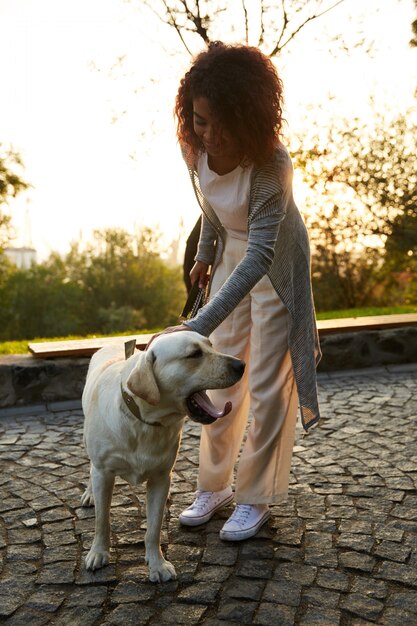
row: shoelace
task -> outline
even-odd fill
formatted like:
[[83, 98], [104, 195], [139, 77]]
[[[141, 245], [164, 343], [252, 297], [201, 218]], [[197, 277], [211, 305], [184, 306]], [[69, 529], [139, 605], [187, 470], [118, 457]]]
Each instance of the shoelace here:
[[213, 492], [203, 492], [199, 494], [198, 494], [193, 504], [193, 508], [197, 509], [198, 510], [204, 510], [204, 509], [207, 504], [207, 503], [212, 495]]
[[229, 520], [235, 522], [240, 525], [245, 524], [252, 510], [252, 505], [240, 504], [242, 505], [237, 505]]

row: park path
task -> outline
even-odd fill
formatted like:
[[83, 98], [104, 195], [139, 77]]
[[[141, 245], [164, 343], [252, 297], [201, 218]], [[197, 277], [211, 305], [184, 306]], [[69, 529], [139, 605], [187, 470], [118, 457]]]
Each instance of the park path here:
[[288, 503], [272, 507], [273, 517], [256, 538], [235, 544], [221, 542], [217, 533], [232, 508], [228, 507], [203, 527], [188, 530], [178, 525], [178, 514], [193, 498], [197, 466], [199, 427], [186, 421], [180, 454], [177, 460], [163, 532], [163, 548], [177, 569], [179, 580], [158, 586], [148, 582], [144, 558], [144, 490], [117, 481], [112, 505], [112, 564], [95, 573], [87, 573], [82, 562], [93, 536], [94, 510], [80, 508], [80, 498], [88, 478], [88, 465], [82, 442], [82, 409], [67, 404], [0, 410], [0, 622], [12, 625], [140, 625], [203, 624], [211, 626], [230, 624], [329, 626], [379, 624], [417, 626], [417, 365], [319, 375], [319, 388], [323, 420], [307, 437], [298, 431]]

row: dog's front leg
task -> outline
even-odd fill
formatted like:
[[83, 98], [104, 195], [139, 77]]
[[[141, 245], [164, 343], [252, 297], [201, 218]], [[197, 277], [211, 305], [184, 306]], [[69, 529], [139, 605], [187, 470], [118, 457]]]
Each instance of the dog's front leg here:
[[170, 485], [170, 475], [158, 476], [147, 481], [147, 529], [145, 537], [146, 555], [146, 560], [149, 566], [149, 577], [151, 582], [164, 582], [172, 579], [176, 579], [176, 574], [174, 566], [163, 557], [160, 546], [160, 537], [163, 517]]
[[91, 463], [90, 466], [90, 477], [86, 488], [84, 493], [81, 498], [81, 505], [84, 507], [89, 507], [94, 506], [94, 500], [92, 488], [92, 480], [91, 476], [93, 467]]
[[93, 465], [91, 471], [91, 480], [95, 506], [95, 534], [92, 546], [85, 559], [86, 568], [90, 570], [95, 570], [101, 568], [109, 562], [110, 536], [110, 509], [115, 477], [112, 473], [97, 470]]

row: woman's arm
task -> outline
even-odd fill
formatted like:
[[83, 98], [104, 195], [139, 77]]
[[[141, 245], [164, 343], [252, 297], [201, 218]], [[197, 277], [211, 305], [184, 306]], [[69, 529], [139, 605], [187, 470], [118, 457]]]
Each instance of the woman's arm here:
[[202, 220], [201, 231], [195, 259], [196, 261], [200, 261], [211, 266], [214, 260], [215, 246], [215, 241], [217, 237], [217, 233], [203, 213]]
[[208, 337], [213, 331], [234, 309], [240, 302], [269, 270], [274, 258], [276, 240], [278, 235], [281, 219], [276, 215], [255, 220], [250, 226], [248, 236], [248, 242], [246, 254], [220, 289], [210, 301], [199, 312], [196, 317], [186, 322], [188, 328]]

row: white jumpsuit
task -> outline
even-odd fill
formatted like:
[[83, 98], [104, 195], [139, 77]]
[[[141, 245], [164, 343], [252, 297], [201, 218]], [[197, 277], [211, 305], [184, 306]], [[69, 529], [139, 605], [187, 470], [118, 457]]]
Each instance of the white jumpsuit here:
[[[266, 274], [212, 334], [210, 338], [215, 348], [244, 360], [247, 365], [243, 379], [232, 388], [209, 392], [216, 407], [223, 407], [227, 399], [233, 402], [233, 412], [211, 425], [202, 427], [198, 488], [207, 491], [219, 491], [232, 484], [234, 467], [244, 438], [249, 412], [253, 416], [237, 467], [235, 486], [235, 502], [248, 504], [277, 503], [285, 499], [287, 495], [297, 415], [298, 398], [288, 346], [288, 325], [289, 315]], [[208, 169], [207, 155], [203, 153], [199, 162], [198, 173], [202, 191], [226, 230], [227, 236], [222, 259], [213, 276], [210, 296], [215, 294], [245, 254], [247, 242], [247, 215], [249, 200], [250, 168], [238, 168], [222, 177]]]

